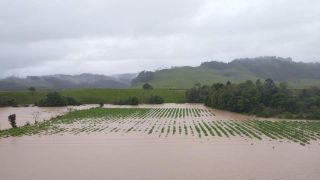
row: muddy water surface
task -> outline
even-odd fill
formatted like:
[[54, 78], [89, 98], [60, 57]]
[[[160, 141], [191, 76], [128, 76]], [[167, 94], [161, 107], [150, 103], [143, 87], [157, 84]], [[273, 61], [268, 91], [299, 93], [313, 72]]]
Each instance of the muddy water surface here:
[[320, 144], [316, 143], [304, 147], [296, 144], [260, 141], [252, 145], [248, 142], [225, 139], [212, 141], [208, 140], [198, 141], [191, 138], [156, 138], [148, 136], [104, 136], [82, 135], [80, 136], [52, 136], [9, 138], [0, 140], [0, 179], [11, 180], [42, 180], [73, 179], [84, 180], [117, 179], [148, 180], [172, 179], [176, 180], [213, 179], [222, 179], [229, 180], [242, 179], [246, 180], [250, 179], [265, 180], [275, 179], [288, 180], [318, 180], [320, 176]]
[[[73, 109], [81, 110], [82, 109], [86, 109], [99, 106], [97, 105], [83, 105], [79, 106], [55, 107], [10, 107], [0, 108], [0, 129], [7, 129], [11, 127], [8, 121], [8, 116], [11, 114], [16, 114], [17, 121], [17, 125], [20, 126], [25, 124], [28, 122], [32, 124], [36, 121], [48, 120], [59, 115], [62, 115], [69, 111]], [[186, 104], [164, 103], [166, 104], [155, 105], [141, 104], [137, 106], [123, 105], [119, 105], [105, 104], [104, 107], [107, 108], [207, 108], [201, 104]], [[214, 120], [243, 120], [252, 118], [252, 117], [226, 111], [218, 110], [215, 109], [210, 111], [215, 115]]]
[[82, 106], [77, 106], [57, 107], [10, 107], [0, 108], [0, 129], [6, 129], [10, 128], [10, 125], [8, 121], [8, 116], [11, 114], [16, 114], [16, 119], [18, 127], [19, 126], [23, 125], [28, 122], [30, 123], [34, 123], [35, 121], [39, 121], [48, 120], [59, 115], [61, 115], [73, 109], [86, 109], [98, 106], [96, 105], [80, 105]]
[[[162, 118], [132, 119], [104, 120], [100, 122], [99, 119], [89, 119], [72, 124], [64, 125], [72, 128], [81, 127], [89, 127], [85, 132], [73, 134], [69, 131], [52, 135], [42, 134], [31, 136], [0, 138], [0, 180], [68, 180], [72, 179], [83, 180], [103, 180], [107, 179], [116, 180], [168, 180], [192, 180], [196, 179], [207, 180], [217, 179], [222, 180], [320, 180], [320, 142], [316, 140], [305, 146], [289, 141], [281, 141], [264, 138], [260, 140], [236, 136], [230, 137], [204, 136], [200, 138], [195, 134], [178, 133], [181, 125], [189, 127], [196, 122], [209, 122], [219, 120], [244, 120], [251, 117], [217, 110], [209, 111], [202, 111], [201, 116], [190, 116], [183, 118]], [[137, 107], [176, 108], [207, 108], [202, 105], [188, 104], [165, 104], [156, 106], [146, 105], [140, 105]], [[35, 108], [33, 109], [22, 109], [19, 114], [19, 109], [12, 109], [16, 112], [0, 109], [0, 112], [16, 113], [18, 117], [33, 118], [32, 112], [40, 110]], [[62, 113], [67, 112], [67, 108], [59, 109], [55, 111], [42, 109], [42, 113], [58, 115], [52, 112]], [[169, 135], [161, 132], [162, 127], [172, 127], [176, 127], [177, 131], [175, 135], [171, 129]], [[138, 126], [128, 133], [128, 129], [138, 122]], [[148, 133], [153, 126], [155, 127], [152, 135]], [[0, 115], [6, 118], [0, 122], [6, 122], [7, 115]], [[104, 107], [118, 107], [120, 106], [107, 105]], [[118, 129], [113, 131], [114, 127]]]

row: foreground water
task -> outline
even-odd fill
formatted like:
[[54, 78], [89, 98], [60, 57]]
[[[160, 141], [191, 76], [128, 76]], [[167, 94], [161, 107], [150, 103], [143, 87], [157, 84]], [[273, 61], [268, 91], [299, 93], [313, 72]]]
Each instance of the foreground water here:
[[[200, 104], [164, 104], [155, 106], [145, 105], [133, 106], [143, 108], [147, 107], [160, 108], [149, 111], [148, 115], [138, 116], [134, 113], [125, 118], [121, 118], [116, 115], [100, 118], [77, 120], [69, 124], [59, 123], [54, 125], [58, 127], [63, 127], [62, 131], [56, 128], [33, 135], [28, 134], [21, 137], [12, 137], [0, 138], [0, 180], [23, 180], [27, 179], [38, 180], [74, 179], [85, 180], [123, 179], [144, 180], [171, 179], [175, 180], [212, 179], [237, 180], [268, 180], [272, 179], [287, 180], [320, 180], [320, 142], [318, 136], [309, 130], [298, 131], [296, 126], [287, 125], [291, 130], [282, 135], [295, 137], [293, 132], [304, 132], [307, 138], [312, 135], [316, 139], [310, 140], [310, 144], [300, 145], [298, 141], [290, 140], [285, 138], [273, 139], [259, 133], [258, 129], [251, 128], [251, 130], [263, 138], [260, 139], [244, 135], [224, 135], [221, 128], [233, 125], [244, 125], [250, 117], [228, 112], [209, 109]], [[198, 133], [194, 127], [207, 123], [220, 128], [222, 136], [206, 134], [200, 128]], [[170, 113], [166, 116], [159, 115], [163, 108], [168, 108], [163, 112], [171, 112], [172, 108], [198, 109], [190, 114], [180, 113]], [[14, 112], [22, 112], [19, 117], [34, 111], [20, 111], [17, 107]], [[57, 112], [64, 113], [68, 111], [68, 107]], [[120, 106], [106, 105], [106, 109]], [[89, 108], [89, 106], [77, 107], [80, 108]], [[248, 124], [242, 128], [249, 128]], [[285, 132], [276, 131], [281, 134]]]
[[219, 179], [234, 180], [238, 179], [263, 180], [277, 179], [286, 180], [318, 180], [320, 176], [320, 143], [314, 143], [305, 147], [294, 143], [284, 143], [264, 141], [250, 142], [232, 139], [199, 140], [192, 138], [157, 138], [150, 136], [80, 135], [82, 136], [53, 136], [10, 138], [0, 140], [0, 179], [11, 180], [23, 180], [27, 179], [38, 180], [76, 179], [80, 180], [111, 179], [151, 180], [164, 179], [189, 180], [198, 179]]

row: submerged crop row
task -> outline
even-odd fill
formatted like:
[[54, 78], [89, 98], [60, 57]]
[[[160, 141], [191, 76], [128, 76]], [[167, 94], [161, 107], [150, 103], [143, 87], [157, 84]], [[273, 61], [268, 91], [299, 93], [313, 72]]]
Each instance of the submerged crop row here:
[[242, 137], [246, 139], [254, 139], [258, 140], [265, 139], [295, 142], [304, 145], [316, 140], [320, 139], [320, 121], [288, 121], [248, 120], [244, 121], [228, 120], [216, 120], [212, 112], [205, 108], [92, 108], [94, 109], [75, 111], [48, 121], [42, 122], [32, 125], [27, 125], [22, 127], [5, 130], [0, 131], [0, 137], [31, 135], [39, 134], [40, 135], [63, 134], [67, 133], [76, 135], [78, 134], [105, 133], [103, 134], [114, 133], [121, 134], [154, 135], [160, 137], [180, 136], [202, 138], [223, 137], [227, 138], [238, 137]]

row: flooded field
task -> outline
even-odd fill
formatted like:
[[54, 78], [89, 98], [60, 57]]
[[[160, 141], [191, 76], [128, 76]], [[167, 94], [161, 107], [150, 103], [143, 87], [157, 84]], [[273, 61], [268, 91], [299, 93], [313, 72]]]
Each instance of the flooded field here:
[[57, 107], [4, 107], [0, 108], [0, 130], [2, 129], [6, 129], [11, 128], [9, 123], [8, 120], [8, 116], [11, 114], [16, 114], [17, 120], [17, 125], [20, 126], [25, 124], [28, 122], [32, 124], [36, 121], [39, 121], [48, 120], [59, 115], [62, 115], [66, 113], [71, 110], [76, 109], [78, 110], [92, 108], [92, 107], [96, 107], [98, 105], [80, 105], [82, 106], [77, 106]]
[[194, 179], [248, 179], [267, 180], [271, 179], [292, 180], [306, 179], [311, 180], [318, 180], [320, 176], [320, 125], [318, 121], [272, 121], [259, 119], [234, 113], [210, 109], [200, 104], [165, 104], [159, 105], [121, 106], [106, 105], [102, 108], [79, 111], [69, 112], [65, 116], [31, 126], [25, 126], [16, 131], [0, 131], [0, 179], [12, 180], [27, 179], [39, 180], [48, 179], [130, 179], [136, 180], [169, 179], [183, 180]]

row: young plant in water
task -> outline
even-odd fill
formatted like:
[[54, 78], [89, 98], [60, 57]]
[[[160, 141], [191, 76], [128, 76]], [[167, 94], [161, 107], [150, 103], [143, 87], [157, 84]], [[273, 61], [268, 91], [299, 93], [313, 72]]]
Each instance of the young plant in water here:
[[16, 114], [12, 114], [8, 116], [8, 120], [10, 124], [12, 127], [13, 128], [17, 128], [16, 121]]

